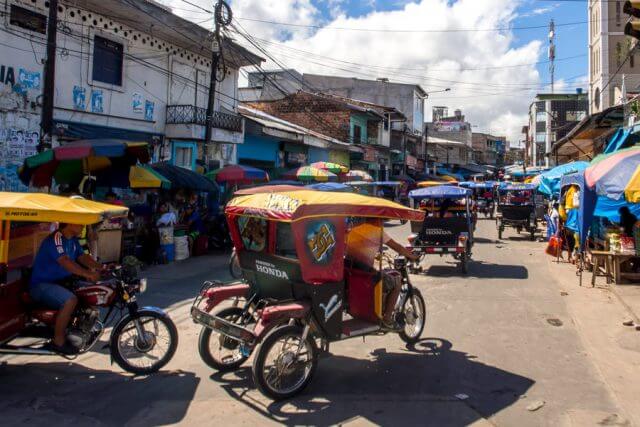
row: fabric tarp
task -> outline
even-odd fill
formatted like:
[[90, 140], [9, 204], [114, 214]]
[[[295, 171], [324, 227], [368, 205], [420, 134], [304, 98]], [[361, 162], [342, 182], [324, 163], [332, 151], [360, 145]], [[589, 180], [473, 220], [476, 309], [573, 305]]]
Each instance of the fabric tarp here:
[[577, 161], [560, 165], [540, 174], [537, 179], [539, 184], [538, 191], [548, 196], [560, 194], [560, 181], [562, 176], [584, 170], [589, 166], [589, 162]]
[[433, 198], [461, 198], [469, 196], [473, 193], [471, 190], [465, 188], [445, 185], [426, 188], [422, 188], [409, 192], [409, 197], [414, 199]]
[[20, 193], [0, 192], [0, 220], [7, 220], [37, 222], [59, 222], [86, 225], [97, 223], [107, 218], [127, 215], [128, 209], [124, 207], [106, 204], [83, 199], [70, 198], [40, 193]]
[[291, 222], [307, 218], [340, 216], [345, 217], [364, 217], [409, 220], [421, 221], [424, 217], [424, 213], [381, 198], [371, 197], [348, 193], [327, 192], [308, 190], [271, 194], [259, 194], [237, 197], [230, 201], [225, 210], [226, 214], [237, 215], [258, 216], [278, 221]]
[[593, 218], [597, 199], [595, 191], [586, 185], [585, 174], [584, 170], [572, 174], [564, 175], [561, 179], [561, 193], [567, 190], [569, 186], [574, 185], [580, 189], [580, 205], [577, 212], [578, 233], [580, 237], [580, 251], [584, 250], [589, 228], [590, 228]]
[[631, 129], [620, 128], [611, 136], [603, 152], [605, 154], [609, 154], [631, 146], [640, 140], [640, 138], [636, 135], [631, 133]]
[[318, 191], [324, 191], [345, 192], [352, 192], [353, 190], [352, 186], [340, 183], [331, 183], [319, 183], [308, 185], [305, 188]]

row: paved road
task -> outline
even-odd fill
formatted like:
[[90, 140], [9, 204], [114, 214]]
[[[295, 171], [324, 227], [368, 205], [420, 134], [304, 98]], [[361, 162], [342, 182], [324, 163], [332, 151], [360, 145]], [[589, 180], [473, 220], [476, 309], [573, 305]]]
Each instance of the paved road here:
[[[190, 260], [177, 267], [165, 266], [152, 271], [150, 292], [142, 297], [145, 302], [169, 308], [179, 325], [180, 343], [177, 355], [164, 373], [146, 378], [133, 378], [110, 365], [107, 354], [89, 354], [72, 363], [60, 359], [13, 358], [0, 365], [0, 412], [6, 424], [53, 425], [65, 424], [152, 425], [178, 423], [251, 425], [276, 423], [297, 424], [386, 424], [457, 426], [475, 424], [527, 426], [550, 425], [614, 425], [620, 411], [587, 353], [567, 311], [557, 282], [541, 253], [541, 246], [507, 230], [505, 240], [498, 242], [493, 223], [481, 220], [468, 276], [461, 276], [452, 258], [433, 257], [425, 262], [426, 274], [413, 278], [427, 299], [428, 321], [421, 343], [408, 349], [396, 335], [346, 341], [332, 345], [332, 355], [321, 360], [315, 379], [303, 395], [287, 403], [272, 404], [253, 389], [249, 367], [224, 375], [214, 373], [201, 362], [196, 350], [197, 328], [188, 318], [188, 304], [204, 279], [227, 278], [224, 256]], [[396, 225], [389, 228], [393, 236], [405, 240], [409, 227]], [[542, 401], [545, 405], [534, 412], [526, 408]]]

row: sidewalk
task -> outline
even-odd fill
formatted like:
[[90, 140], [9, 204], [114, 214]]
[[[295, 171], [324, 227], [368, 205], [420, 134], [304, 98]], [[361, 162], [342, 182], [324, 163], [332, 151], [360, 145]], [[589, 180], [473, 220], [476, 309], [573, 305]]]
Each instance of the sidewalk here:
[[637, 376], [640, 371], [640, 332], [633, 327], [622, 324], [632, 319], [640, 326], [640, 285], [607, 285], [604, 277], [597, 277], [596, 287], [591, 288], [591, 272], [583, 272], [583, 286], [579, 286], [579, 279], [575, 274], [575, 266], [567, 263], [556, 264], [548, 256], [548, 265], [555, 277], [559, 292], [564, 296], [567, 308], [579, 332], [587, 352], [584, 356], [590, 358], [609, 389], [626, 413], [620, 415], [616, 425], [640, 425], [640, 407], [637, 403], [637, 397], [640, 393], [640, 383]]

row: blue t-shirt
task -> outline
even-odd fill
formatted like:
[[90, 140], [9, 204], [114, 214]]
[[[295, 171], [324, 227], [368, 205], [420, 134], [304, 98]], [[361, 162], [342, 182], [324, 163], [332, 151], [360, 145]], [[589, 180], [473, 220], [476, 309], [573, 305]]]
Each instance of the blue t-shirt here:
[[204, 227], [203, 222], [199, 213], [198, 213], [195, 209], [189, 217], [188, 220], [191, 223], [189, 231], [191, 232], [195, 232], [204, 233]]
[[49, 282], [56, 282], [71, 276], [71, 273], [61, 266], [58, 262], [59, 258], [66, 255], [74, 262], [83, 254], [81, 244], [77, 238], [66, 239], [59, 230], [44, 239], [38, 251], [33, 264], [33, 269], [31, 279], [31, 284], [35, 284]]

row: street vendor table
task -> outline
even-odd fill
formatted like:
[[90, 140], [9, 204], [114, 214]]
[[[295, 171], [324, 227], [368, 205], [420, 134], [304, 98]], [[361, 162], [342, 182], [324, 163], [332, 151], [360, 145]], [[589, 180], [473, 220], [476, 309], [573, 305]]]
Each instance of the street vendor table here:
[[621, 271], [621, 264], [627, 261], [634, 259], [640, 261], [640, 257], [635, 254], [606, 251], [591, 250], [591, 254], [593, 265], [592, 285], [595, 285], [595, 278], [599, 273], [599, 267], [604, 260], [605, 273], [604, 274], [607, 278], [607, 283], [610, 283], [612, 278], [614, 284], [621, 284], [624, 279], [628, 280], [632, 282], [640, 282], [640, 273], [624, 272]]

